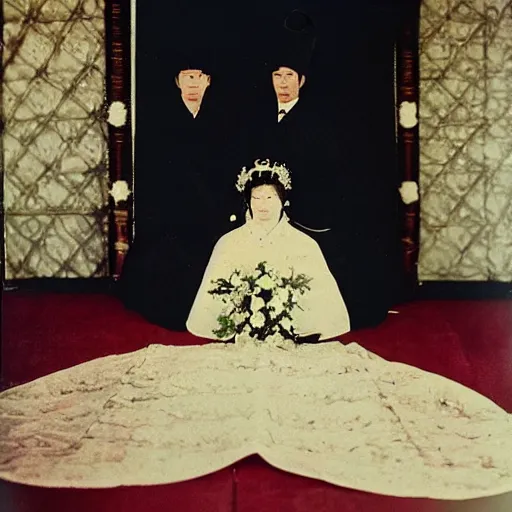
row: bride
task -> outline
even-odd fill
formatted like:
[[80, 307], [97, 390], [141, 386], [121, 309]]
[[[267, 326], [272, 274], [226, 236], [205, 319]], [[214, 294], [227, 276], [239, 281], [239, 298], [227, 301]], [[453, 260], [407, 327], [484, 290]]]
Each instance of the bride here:
[[248, 170], [244, 168], [238, 178], [237, 188], [244, 196], [247, 211], [245, 224], [221, 237], [214, 248], [187, 321], [187, 329], [196, 336], [212, 339], [219, 339], [213, 332], [218, 326], [217, 320], [223, 309], [224, 305], [210, 293], [213, 281], [223, 278], [228, 279], [235, 270], [253, 272], [260, 262], [265, 262], [282, 274], [289, 274], [291, 269], [296, 274], [303, 274], [310, 278], [310, 290], [299, 299], [299, 303], [293, 314], [295, 332], [304, 339], [326, 340], [350, 331], [350, 323], [346, 306], [336, 282], [317, 243], [313, 239], [291, 226], [284, 209], [287, 204], [286, 196], [291, 187], [290, 172], [282, 165], [272, 164], [268, 161], [256, 161], [252, 169]]

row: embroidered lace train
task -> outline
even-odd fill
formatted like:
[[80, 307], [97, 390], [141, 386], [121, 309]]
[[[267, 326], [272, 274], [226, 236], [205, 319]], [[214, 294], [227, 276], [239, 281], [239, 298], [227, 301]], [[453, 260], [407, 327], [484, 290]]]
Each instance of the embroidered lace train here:
[[136, 352], [91, 361], [0, 393], [0, 478], [42, 486], [93, 487], [170, 483], [197, 477], [222, 468], [248, 455], [258, 453], [271, 464], [284, 470], [347, 487], [384, 494], [452, 499], [464, 499], [512, 491], [512, 417], [487, 398], [448, 379], [403, 364], [387, 362], [356, 345], [333, 342], [314, 345], [290, 346], [212, 344], [204, 346], [176, 347], [153, 345]]

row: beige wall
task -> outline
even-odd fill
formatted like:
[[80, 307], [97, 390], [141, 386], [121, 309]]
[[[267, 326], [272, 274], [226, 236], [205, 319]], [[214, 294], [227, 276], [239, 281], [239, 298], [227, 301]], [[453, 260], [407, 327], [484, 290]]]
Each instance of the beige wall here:
[[464, 2], [457, 0], [424, 0], [421, 9], [420, 40], [420, 142], [421, 234], [419, 272], [420, 280], [479, 280], [512, 281], [512, 3], [508, 0], [475, 0]]
[[107, 275], [107, 224], [106, 207], [108, 200], [107, 142], [104, 110], [105, 92], [105, 54], [103, 0], [4, 0], [3, 60], [5, 72], [2, 93], [2, 102], [6, 125], [3, 139], [6, 264], [6, 278], [53, 277], [87, 277]]

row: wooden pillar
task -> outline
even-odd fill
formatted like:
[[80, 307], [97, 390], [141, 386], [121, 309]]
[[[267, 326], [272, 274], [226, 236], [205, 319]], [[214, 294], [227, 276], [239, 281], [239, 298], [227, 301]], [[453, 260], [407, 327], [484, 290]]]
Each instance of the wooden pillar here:
[[[411, 182], [409, 186], [414, 187], [414, 183], [419, 187], [419, 34], [420, 0], [410, 0], [410, 2], [405, 2], [401, 26], [398, 34], [396, 47], [397, 127], [398, 161], [400, 175], [403, 182]], [[404, 220], [402, 229], [403, 261], [409, 291], [415, 291], [418, 283], [418, 275], [417, 270], [419, 247], [420, 202], [418, 200], [409, 204], [403, 204], [403, 216]]]
[[[132, 236], [133, 196], [132, 143], [131, 128], [131, 72], [130, 32], [131, 28], [130, 0], [105, 0], [106, 42], [106, 66], [107, 76], [106, 85], [107, 97], [109, 141], [110, 211], [109, 225], [110, 273], [115, 280], [119, 278]], [[125, 123], [120, 125], [116, 118], [121, 118], [125, 115]]]

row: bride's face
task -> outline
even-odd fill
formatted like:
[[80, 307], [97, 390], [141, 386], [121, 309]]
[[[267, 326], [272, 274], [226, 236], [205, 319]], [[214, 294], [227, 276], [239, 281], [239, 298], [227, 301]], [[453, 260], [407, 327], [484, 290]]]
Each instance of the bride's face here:
[[253, 219], [257, 221], [273, 221], [277, 222], [279, 220], [282, 208], [282, 204], [280, 199], [274, 186], [270, 185], [261, 185], [253, 189], [251, 195], [251, 207]]

